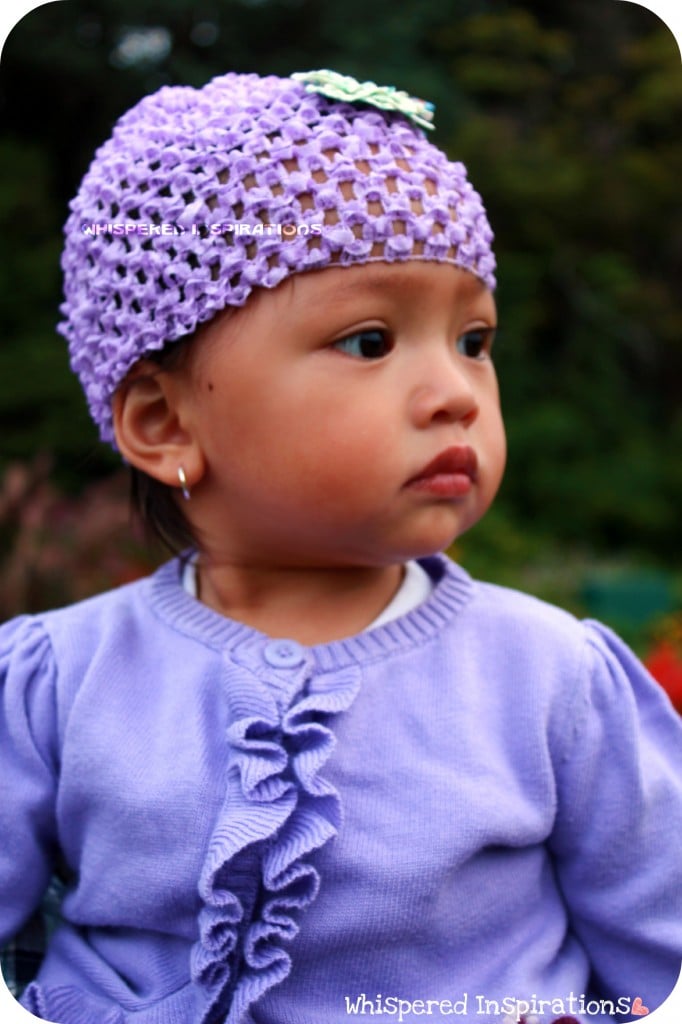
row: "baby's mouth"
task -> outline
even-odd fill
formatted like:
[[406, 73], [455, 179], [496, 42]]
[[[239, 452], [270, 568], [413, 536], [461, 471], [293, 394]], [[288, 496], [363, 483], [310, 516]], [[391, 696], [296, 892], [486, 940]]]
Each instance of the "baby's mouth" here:
[[478, 460], [475, 452], [469, 445], [453, 445], [441, 452], [415, 475], [409, 479], [405, 485], [407, 489], [444, 498], [460, 498], [468, 494], [478, 478]]

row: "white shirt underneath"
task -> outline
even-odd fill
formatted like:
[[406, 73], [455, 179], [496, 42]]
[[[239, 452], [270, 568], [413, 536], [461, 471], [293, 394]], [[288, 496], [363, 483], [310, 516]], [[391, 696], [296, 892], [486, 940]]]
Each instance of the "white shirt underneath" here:
[[[405, 574], [399, 589], [387, 606], [362, 632], [366, 632], [383, 625], [407, 613], [418, 606], [430, 595], [433, 585], [430, 577], [417, 561], [411, 560], [405, 564]], [[185, 563], [182, 579], [183, 588], [191, 596], [197, 599], [198, 595], [197, 576], [195, 558]]]

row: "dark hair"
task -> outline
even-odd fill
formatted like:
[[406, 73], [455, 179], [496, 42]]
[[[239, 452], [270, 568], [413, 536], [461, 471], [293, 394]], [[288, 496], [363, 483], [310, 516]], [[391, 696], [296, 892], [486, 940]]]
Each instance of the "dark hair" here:
[[[143, 471], [130, 466], [130, 499], [132, 514], [140, 521], [145, 537], [151, 542], [158, 541], [173, 554], [178, 554], [185, 549], [196, 545], [196, 538], [178, 500], [179, 491], [157, 480]], [[180, 340], [168, 343], [161, 350], [147, 354], [144, 358], [158, 365], [160, 369], [171, 371], [182, 365], [190, 343], [196, 335], [192, 334]]]
[[130, 468], [130, 500], [133, 513], [141, 523], [145, 535], [149, 541], [160, 541], [162, 545], [175, 554], [195, 545], [196, 541], [190, 525], [181, 508], [172, 488], [134, 467]]

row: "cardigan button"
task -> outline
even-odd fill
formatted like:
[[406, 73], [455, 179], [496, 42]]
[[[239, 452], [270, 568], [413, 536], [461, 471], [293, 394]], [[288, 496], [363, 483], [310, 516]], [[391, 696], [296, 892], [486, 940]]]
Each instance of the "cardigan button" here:
[[269, 642], [265, 647], [263, 652], [266, 662], [273, 667], [278, 668], [293, 668], [299, 666], [305, 659], [305, 655], [301, 646], [293, 640], [282, 639]]

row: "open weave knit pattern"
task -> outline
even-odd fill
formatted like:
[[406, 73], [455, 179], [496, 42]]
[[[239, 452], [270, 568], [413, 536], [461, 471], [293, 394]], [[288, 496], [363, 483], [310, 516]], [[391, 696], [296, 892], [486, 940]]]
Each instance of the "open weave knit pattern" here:
[[294, 79], [230, 73], [214, 79], [201, 89], [173, 85], [145, 98], [118, 121], [111, 138], [98, 151], [70, 207], [62, 265], [65, 277], [64, 321], [58, 327], [68, 340], [72, 367], [80, 379], [93, 417], [104, 440], [113, 440], [111, 398], [123, 378], [141, 357], [185, 336], [226, 306], [242, 306], [255, 287], [272, 288], [294, 273], [327, 267], [417, 259], [449, 263], [473, 271], [490, 289], [495, 287], [492, 235], [480, 197], [467, 180], [464, 165], [451, 161], [400, 113], [381, 111], [365, 103], [343, 103], [309, 91]]

